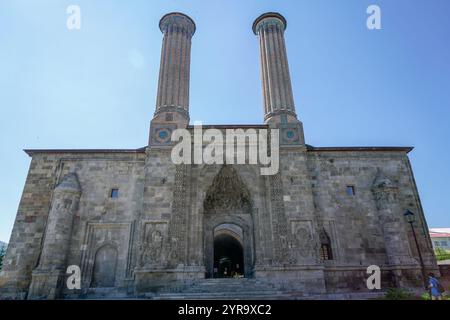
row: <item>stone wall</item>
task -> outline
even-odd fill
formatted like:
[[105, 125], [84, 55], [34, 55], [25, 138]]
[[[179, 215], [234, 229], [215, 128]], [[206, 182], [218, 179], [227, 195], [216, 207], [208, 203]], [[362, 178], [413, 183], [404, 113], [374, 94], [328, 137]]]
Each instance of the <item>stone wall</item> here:
[[[391, 213], [396, 222], [395, 232], [398, 236], [391, 242], [397, 247], [407, 251], [407, 255], [413, 257], [409, 263], [403, 262], [413, 269], [419, 274], [419, 260], [411, 231], [403, 216], [404, 210], [409, 209], [416, 213], [417, 221], [415, 226], [422, 254], [428, 269], [436, 271], [436, 265], [433, 254], [422, 209], [406, 153], [399, 152], [318, 152], [308, 152], [308, 165], [312, 184], [317, 217], [329, 224], [334, 260], [326, 263], [332, 266], [346, 266], [350, 268], [372, 265], [372, 264], [387, 267], [391, 264], [386, 251], [387, 241], [381, 218], [374, 191], [375, 180], [381, 175], [392, 182], [397, 190], [394, 198], [395, 208]], [[346, 186], [355, 186], [355, 195], [351, 196], [346, 193]], [[403, 246], [406, 241], [408, 246]]]
[[[95, 257], [95, 251], [107, 243], [118, 248], [119, 256], [116, 285], [124, 286], [127, 279], [131, 278], [131, 270], [134, 262], [131, 247], [131, 241], [134, 234], [136, 219], [141, 210], [143, 191], [145, 152], [128, 154], [120, 153], [88, 153], [66, 153], [34, 154], [11, 237], [4, 268], [0, 278], [0, 293], [4, 296], [19, 298], [25, 298], [32, 279], [32, 271], [38, 267], [40, 256], [54, 189], [65, 175], [76, 171], [82, 190], [78, 208], [73, 218], [73, 224], [67, 261], [67, 265], [78, 265], [82, 269], [83, 285], [89, 284]], [[112, 188], [119, 188], [119, 198], [111, 199], [110, 193]]]
[[30, 165], [28, 174], [16, 217], [4, 262], [3, 268], [0, 274], [0, 292], [2, 296], [7, 296], [15, 298], [25, 298], [30, 284], [32, 270], [37, 266], [47, 219], [49, 211], [52, 191], [56, 185], [57, 180], [55, 174], [60, 168], [60, 164], [55, 157], [41, 155], [33, 158]]
[[[280, 154], [280, 172], [274, 176], [261, 176], [258, 165], [234, 165], [226, 169], [220, 165], [174, 165], [170, 160], [170, 148], [150, 148], [132, 152], [50, 152], [34, 153], [0, 280], [0, 295], [4, 297], [29, 298], [79, 297], [106, 286], [137, 296], [151, 292], [185, 287], [208, 276], [211, 251], [210, 244], [215, 227], [222, 224], [236, 224], [242, 229], [247, 276], [270, 284], [280, 290], [311, 293], [365, 291], [366, 267], [375, 264], [383, 269], [383, 286], [418, 286], [420, 274], [415, 246], [408, 226], [403, 220], [403, 210], [408, 208], [417, 214], [416, 230], [427, 268], [436, 272], [437, 268], [434, 260], [421, 206], [407, 156], [404, 152], [336, 151], [312, 151], [302, 147], [282, 147]], [[65, 203], [61, 195], [56, 196], [57, 188], [69, 174], [75, 174], [81, 190], [77, 207], [69, 218], [73, 220], [68, 245], [51, 245], [65, 257], [65, 266], [79, 265], [82, 273], [82, 290], [69, 291], [65, 286], [65, 277], [46, 268], [42, 255], [50, 238], [59, 236], [52, 228], [59, 223], [47, 225], [49, 215], [58, 203]], [[320, 248], [322, 241], [329, 241], [332, 260], [321, 261]], [[354, 186], [355, 196], [346, 194], [346, 186]], [[112, 188], [120, 190], [118, 198], [111, 198]], [[394, 260], [405, 252], [408, 260]], [[383, 185], [383, 190], [373, 189], [376, 183]], [[382, 198], [377, 192], [388, 192]]]

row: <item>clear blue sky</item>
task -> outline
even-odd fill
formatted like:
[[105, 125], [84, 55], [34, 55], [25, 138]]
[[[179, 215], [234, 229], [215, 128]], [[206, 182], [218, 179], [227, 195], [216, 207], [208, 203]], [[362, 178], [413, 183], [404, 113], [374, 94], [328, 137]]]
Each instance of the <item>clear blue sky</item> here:
[[[8, 242], [30, 161], [23, 148], [138, 148], [146, 145], [150, 120], [154, 111], [162, 36], [158, 27], [160, 16], [172, 11], [183, 11], [195, 20], [197, 27], [192, 49], [190, 110], [191, 121], [198, 120], [208, 124], [261, 123], [263, 118], [259, 65], [258, 43], [250, 28], [254, 19], [265, 11], [278, 11], [286, 17], [288, 24], [286, 39], [297, 112], [304, 124], [307, 143], [316, 146], [412, 146], [416, 148], [410, 155], [421, 198], [430, 227], [450, 227], [449, 208], [447, 201], [450, 197], [450, 152], [448, 140], [450, 136], [450, 0], [340, 0], [267, 1], [261, 0], [202, 0], [131, 1], [113, 0], [0, 0], [0, 178], [0, 240]], [[366, 8], [371, 4], [380, 5], [382, 12], [382, 31], [369, 31], [366, 27]], [[66, 9], [71, 3], [81, 7], [81, 31], [71, 31], [66, 28]]]

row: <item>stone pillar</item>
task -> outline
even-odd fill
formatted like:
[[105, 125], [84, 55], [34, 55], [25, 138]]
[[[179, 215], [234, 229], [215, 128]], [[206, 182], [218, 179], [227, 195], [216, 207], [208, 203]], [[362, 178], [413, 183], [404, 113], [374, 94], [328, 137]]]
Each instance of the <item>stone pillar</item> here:
[[295, 108], [290, 77], [287, 57], [284, 37], [284, 33], [287, 23], [284, 17], [277, 13], [265, 13], [256, 19], [253, 25], [253, 32], [259, 37], [261, 70], [265, 120], [267, 122], [273, 117], [278, 117], [281, 115], [286, 115], [292, 120], [296, 120]]
[[287, 24], [285, 18], [278, 13], [269, 12], [262, 15], [255, 20], [253, 24], [253, 32], [258, 36], [260, 44], [260, 55], [262, 86], [264, 106], [264, 121], [271, 126], [280, 128], [280, 145], [304, 145], [304, 136], [302, 123], [297, 119], [289, 70], [284, 34]]
[[51, 208], [48, 216], [46, 232], [38, 267], [32, 272], [32, 280], [29, 293], [28, 298], [33, 299], [56, 299], [64, 283], [67, 267], [66, 263], [72, 232], [73, 218], [78, 208], [81, 190], [76, 173], [68, 173], [55, 189], [53, 193]]
[[[181, 13], [169, 13], [162, 17], [159, 24], [160, 29], [164, 35], [162, 47], [156, 107], [156, 111], [152, 123], [152, 127], [150, 135], [150, 144], [157, 145], [170, 141], [170, 135], [174, 127], [186, 127], [189, 122], [189, 91], [190, 69], [191, 39], [196, 29], [195, 24], [191, 18]], [[168, 123], [170, 126], [163, 126]]]
[[384, 237], [387, 260], [389, 267], [393, 268], [393, 274], [397, 285], [402, 285], [402, 272], [395, 267], [415, 266], [418, 262], [413, 259], [405, 227], [406, 223], [404, 220], [403, 214], [397, 200], [398, 192], [398, 187], [393, 184], [390, 179], [386, 178], [379, 171], [372, 188], [375, 199], [382, 231]]

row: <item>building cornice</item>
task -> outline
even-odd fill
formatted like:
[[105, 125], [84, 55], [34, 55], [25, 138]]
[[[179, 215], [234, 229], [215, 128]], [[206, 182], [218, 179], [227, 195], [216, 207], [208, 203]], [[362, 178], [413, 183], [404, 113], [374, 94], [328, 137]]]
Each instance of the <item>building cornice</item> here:
[[407, 153], [411, 152], [414, 148], [409, 146], [405, 147], [401, 146], [401, 147], [396, 146], [396, 147], [385, 146], [375, 147], [315, 147], [307, 144], [307, 151], [313, 152], [317, 151], [318, 152], [402, 152]]
[[[132, 154], [145, 153], [147, 146], [136, 149], [23, 149], [24, 152], [31, 157], [36, 154], [92, 154], [99, 153], [103, 154], [108, 153], [119, 153]], [[310, 145], [306, 145], [308, 152], [397, 152], [408, 153], [412, 151], [414, 147], [314, 147]], [[207, 126], [203, 126], [203, 129], [214, 128], [265, 128], [268, 126], [263, 125], [209, 125]], [[193, 126], [189, 126], [188, 129], [193, 129]]]
[[36, 154], [57, 154], [61, 153], [66, 154], [89, 154], [102, 153], [100, 154], [109, 153], [123, 153], [130, 154], [145, 153], [146, 147], [148, 146], [136, 149], [24, 149], [23, 151], [31, 157]]

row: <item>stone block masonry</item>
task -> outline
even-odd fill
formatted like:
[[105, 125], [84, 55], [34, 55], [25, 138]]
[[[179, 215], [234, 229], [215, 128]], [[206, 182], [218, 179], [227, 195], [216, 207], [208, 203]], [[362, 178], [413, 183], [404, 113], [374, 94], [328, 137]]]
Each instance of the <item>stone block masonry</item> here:
[[[303, 128], [295, 109], [284, 38], [287, 22], [279, 13], [267, 13], [256, 19], [252, 29], [259, 39], [264, 103], [264, 124], [205, 126], [223, 132], [228, 129], [267, 128], [279, 129], [279, 169], [275, 175], [261, 175], [261, 164], [174, 164], [171, 158], [172, 145], [171, 134], [178, 128], [191, 130], [189, 123], [189, 81], [191, 40], [196, 28], [192, 19], [181, 13], [170, 13], [160, 20], [163, 37], [156, 110], [150, 125], [149, 145], [139, 149], [122, 150], [25, 150], [32, 159], [0, 277], [0, 298], [33, 299], [113, 298], [234, 297], [295, 298], [368, 292], [366, 281], [368, 265], [379, 265], [382, 287], [419, 288], [422, 282], [417, 250], [411, 233], [403, 219], [403, 213], [407, 208], [415, 213], [417, 235], [426, 270], [438, 273], [424, 214], [408, 157], [411, 147], [315, 147], [305, 144]], [[81, 271], [81, 289], [67, 289], [67, 266], [77, 265]]]

